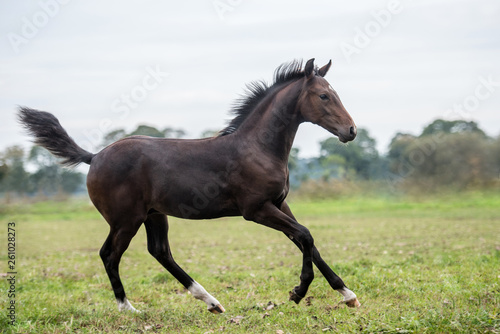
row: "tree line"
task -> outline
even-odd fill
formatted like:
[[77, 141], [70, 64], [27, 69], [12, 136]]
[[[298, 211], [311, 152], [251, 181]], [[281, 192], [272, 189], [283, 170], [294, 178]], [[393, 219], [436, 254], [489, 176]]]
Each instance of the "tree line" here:
[[[412, 188], [427, 191], [444, 187], [459, 190], [475, 187], [497, 187], [500, 183], [500, 136], [495, 138], [490, 137], [472, 121], [457, 120], [453, 121], [438, 119], [427, 125], [419, 135], [397, 132], [390, 142], [387, 153], [381, 154], [377, 149], [376, 141], [369, 133], [367, 129], [359, 128], [357, 138], [347, 145], [339, 142], [337, 138], [331, 137], [319, 143], [320, 147], [320, 156], [305, 159], [299, 157], [300, 151], [293, 147], [289, 160], [290, 178], [292, 187], [299, 188], [304, 184], [315, 183], [371, 181], [381, 182], [391, 189], [403, 190]], [[0, 153], [0, 194], [33, 195], [43, 194], [48, 196], [60, 193], [72, 193], [85, 192], [85, 176], [79, 172], [59, 166], [56, 159], [42, 147], [34, 146], [27, 152], [18, 146], [12, 146]], [[129, 133], [122, 129], [111, 131], [104, 138], [101, 146], [104, 147], [117, 140], [132, 135], [142, 135], [167, 138], [183, 138], [186, 134], [183, 130], [171, 128], [159, 129], [145, 125], [139, 125], [135, 130]], [[215, 136], [216, 131], [206, 130], [201, 137]]]
[[295, 169], [293, 174], [296, 187], [308, 180], [322, 180], [327, 182], [332, 179], [356, 181], [376, 181], [390, 189], [403, 190], [413, 189], [426, 191], [444, 188], [454, 190], [461, 190], [473, 187], [478, 188], [491, 188], [500, 186], [500, 136], [491, 139], [474, 121], [457, 120], [453, 121], [438, 119], [425, 126], [420, 135], [398, 133], [393, 137], [385, 154], [381, 154], [377, 149], [375, 140], [366, 129], [358, 129], [358, 137], [351, 143], [344, 145], [334, 138], [330, 138], [320, 143], [320, 156], [303, 161], [296, 156], [291, 159], [291, 167]]

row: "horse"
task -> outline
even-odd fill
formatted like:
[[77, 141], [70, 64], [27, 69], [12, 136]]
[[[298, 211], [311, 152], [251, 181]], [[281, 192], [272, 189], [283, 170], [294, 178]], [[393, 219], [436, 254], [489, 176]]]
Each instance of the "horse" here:
[[19, 106], [18, 121], [34, 139], [34, 143], [45, 148], [61, 160], [60, 164], [71, 167], [83, 163], [90, 165], [87, 177], [88, 194], [93, 204], [110, 226], [109, 234], [99, 253], [112, 286], [119, 310], [137, 311], [128, 300], [119, 273], [120, 260], [141, 225], [145, 224], [148, 252], [196, 298], [205, 302], [209, 311], [216, 314], [226, 312], [221, 303], [185, 272], [176, 262], [172, 256], [168, 239], [169, 226], [167, 216], [189, 219], [210, 219], [228, 216], [241, 216], [245, 219], [283, 232], [303, 253], [299, 285], [291, 290], [289, 299], [298, 304], [305, 296], [314, 277], [313, 262], [332, 288], [343, 296], [343, 302], [350, 307], [360, 307], [356, 294], [352, 292], [322, 258], [308, 229], [297, 222], [286, 200], [290, 188], [289, 183], [288, 157], [299, 125], [304, 122], [316, 124], [333, 134], [343, 143], [354, 140], [357, 131], [355, 123], [341, 102], [339, 96], [324, 77], [332, 64], [331, 60], [321, 68], [314, 66], [314, 58], [307, 61], [303, 70], [301, 59], [282, 64], [275, 70], [273, 83], [253, 82], [247, 86], [247, 93], [233, 108], [234, 117], [223, 130], [213, 137], [201, 139], [174, 139], [133, 136], [116, 141], [95, 154], [88, 152], [76, 144], [52, 114]]

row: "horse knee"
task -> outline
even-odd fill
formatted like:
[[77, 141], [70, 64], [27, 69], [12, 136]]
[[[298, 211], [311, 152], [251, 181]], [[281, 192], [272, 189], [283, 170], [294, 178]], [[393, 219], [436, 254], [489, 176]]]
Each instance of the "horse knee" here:
[[299, 243], [302, 245], [303, 251], [308, 249], [312, 250], [312, 249], [314, 245], [314, 240], [310, 232], [306, 227], [302, 226], [303, 227], [299, 230], [298, 239]]

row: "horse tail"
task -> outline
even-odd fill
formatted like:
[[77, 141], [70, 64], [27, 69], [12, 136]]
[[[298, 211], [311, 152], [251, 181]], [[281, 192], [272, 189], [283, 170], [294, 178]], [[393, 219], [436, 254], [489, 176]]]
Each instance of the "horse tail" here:
[[19, 107], [18, 119], [21, 124], [34, 139], [34, 143], [45, 148], [55, 156], [64, 159], [59, 163], [71, 167], [82, 163], [90, 164], [95, 154], [89, 152], [77, 145], [60, 124], [57, 118], [53, 115], [47, 112], [35, 110], [25, 107]]

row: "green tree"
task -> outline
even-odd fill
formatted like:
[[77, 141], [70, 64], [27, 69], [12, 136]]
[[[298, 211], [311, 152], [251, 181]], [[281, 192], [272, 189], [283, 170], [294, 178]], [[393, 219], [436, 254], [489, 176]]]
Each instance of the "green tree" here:
[[0, 158], [0, 186], [2, 183], [2, 181], [7, 174], [9, 169], [5, 162]]
[[425, 127], [422, 132], [421, 136], [434, 135], [438, 133], [452, 134], [455, 133], [475, 133], [484, 137], [486, 137], [484, 131], [479, 128], [476, 122], [472, 121], [468, 121], [460, 120], [449, 121], [441, 119], [437, 119]]
[[83, 187], [84, 176], [80, 173], [72, 170], [63, 168], [57, 163], [57, 159], [45, 149], [39, 146], [34, 146], [30, 151], [28, 161], [35, 166], [37, 170], [29, 176], [29, 186], [27, 191], [33, 193], [42, 193], [46, 195], [51, 195], [60, 192], [73, 193]]
[[[368, 131], [362, 128], [358, 128], [357, 136], [355, 140], [347, 145], [339, 143], [338, 139], [334, 137], [331, 137], [320, 143], [320, 153], [321, 151], [320, 161], [324, 164], [326, 159], [335, 162], [345, 161], [343, 166], [348, 173], [351, 169], [356, 176], [362, 179], [372, 179], [378, 177], [380, 159], [378, 151], [376, 147], [376, 140], [370, 136]], [[339, 156], [336, 158], [331, 158], [335, 155]], [[343, 160], [338, 158], [339, 157], [343, 158]]]
[[[322, 177], [321, 177], [324, 181], [328, 181], [333, 178], [347, 178], [349, 170], [346, 165], [346, 160], [344, 156], [337, 154], [330, 154], [320, 158], [319, 162], [322, 169]], [[354, 171], [351, 169], [352, 173]]]
[[85, 189], [84, 186], [85, 176], [81, 173], [75, 172], [71, 170], [65, 169], [63, 168], [60, 175], [60, 187], [64, 193], [74, 193], [80, 190]]
[[208, 138], [217, 136], [219, 132], [219, 130], [215, 130], [209, 129], [204, 131], [203, 131], [201, 135], [201, 138]]
[[494, 142], [492, 144], [492, 156], [491, 154], [493, 170], [496, 176], [496, 180], [500, 180], [500, 136], [498, 136]]
[[394, 173], [398, 173], [403, 170], [404, 166], [406, 162], [405, 157], [405, 153], [407, 149], [416, 139], [416, 137], [410, 134], [402, 133], [398, 132], [392, 139], [389, 146], [389, 150], [387, 154], [388, 166], [390, 172]]
[[168, 127], [162, 130], [163, 133], [165, 138], [181, 138], [185, 137], [186, 134], [184, 130], [180, 129], [176, 129]]
[[28, 155], [28, 160], [29, 162], [34, 164], [38, 167], [44, 167], [49, 166], [56, 165], [58, 160], [48, 151], [44, 148], [40, 146], [39, 146], [34, 145], [31, 149]]
[[292, 148], [289, 155], [288, 162], [288, 167], [290, 172], [294, 171], [296, 170], [298, 166], [299, 154], [299, 148], [293, 147]]
[[153, 137], [157, 137], [161, 138], [165, 137], [165, 133], [151, 126], [145, 125], [139, 125], [136, 129], [126, 136], [128, 136], [141, 135]]
[[6, 149], [0, 156], [0, 165], [2, 166], [3, 176], [0, 182], [0, 192], [5, 193], [11, 192], [19, 194], [19, 195], [25, 193], [28, 185], [28, 174], [25, 169], [24, 162], [24, 151], [22, 147], [18, 146], [13, 146]]
[[406, 147], [401, 160], [406, 166], [407, 175], [402, 175], [405, 179], [406, 185], [426, 191], [434, 190], [444, 187], [458, 190], [465, 189], [471, 186], [486, 186], [497, 177], [493, 160], [493, 146], [491, 141], [478, 131], [473, 133], [452, 133], [437, 137], [431, 136], [426, 136], [415, 139]]
[[146, 125], [139, 125], [136, 129], [129, 133], [128, 133], [123, 129], [117, 129], [105, 134], [101, 147], [105, 147], [123, 138], [136, 135], [140, 135], [161, 138], [182, 138], [186, 135], [185, 131], [181, 129], [177, 129], [168, 127], [162, 130], [160, 130], [152, 126]]

